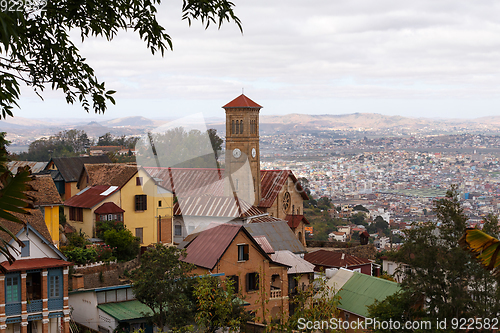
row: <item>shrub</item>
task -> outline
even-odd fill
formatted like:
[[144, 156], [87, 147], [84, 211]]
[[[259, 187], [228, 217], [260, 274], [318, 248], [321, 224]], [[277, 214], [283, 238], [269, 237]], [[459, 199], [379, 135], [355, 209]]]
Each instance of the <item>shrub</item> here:
[[126, 229], [120, 230], [111, 229], [104, 232], [103, 237], [106, 244], [113, 248], [113, 254], [118, 260], [122, 261], [126, 261], [130, 260], [134, 258], [138, 255], [140, 246], [140, 240], [131, 233], [131, 231]]
[[124, 230], [125, 228], [123, 222], [117, 221], [96, 221], [96, 236], [100, 238], [104, 238], [104, 233], [109, 230]]
[[78, 247], [73, 247], [75, 248], [63, 250], [63, 254], [67, 257], [69, 261], [73, 262], [75, 264], [85, 264], [91, 262], [95, 262], [97, 257], [97, 253], [95, 249], [93, 248], [87, 248], [89, 249]]
[[77, 248], [83, 248], [87, 245], [92, 243], [87, 239], [87, 235], [83, 232], [81, 230], [78, 232], [74, 232], [67, 235], [68, 243], [68, 248], [70, 249]]

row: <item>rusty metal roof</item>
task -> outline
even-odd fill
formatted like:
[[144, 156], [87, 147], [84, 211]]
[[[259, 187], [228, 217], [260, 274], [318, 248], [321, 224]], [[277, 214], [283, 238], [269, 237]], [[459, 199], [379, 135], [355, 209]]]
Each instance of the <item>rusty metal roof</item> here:
[[306, 219], [304, 215], [286, 215], [285, 219], [287, 222], [290, 228], [297, 228], [299, 225], [302, 220], [305, 224], [310, 224], [308, 220]]
[[222, 108], [226, 109], [227, 108], [248, 108], [259, 109], [263, 107], [259, 105], [253, 101], [243, 94], [233, 100], [222, 107]]
[[168, 190], [175, 193], [176, 196], [197, 196], [205, 194], [208, 194], [216, 196], [222, 196], [224, 193], [224, 181], [223, 177], [224, 171], [223, 169], [206, 168], [175, 168], [153, 167], [144, 167], [144, 170], [163, 187]]
[[74, 182], [78, 181], [79, 176], [82, 171], [84, 164], [105, 163], [113, 163], [106, 154], [101, 156], [72, 157], [66, 157], [58, 158], [54, 157], [48, 162], [47, 167], [53, 163], [60, 172], [66, 183], [67, 182]]
[[314, 265], [305, 260], [301, 258], [295, 254], [287, 250], [283, 250], [281, 251], [277, 251], [271, 255], [272, 261], [279, 262], [286, 265], [291, 266], [288, 270], [288, 274], [305, 274], [314, 272]]
[[174, 215], [197, 216], [226, 217], [230, 217], [234, 218], [238, 217], [243, 218], [265, 214], [262, 211], [253, 206], [241, 199], [236, 200], [234, 197], [216, 196], [204, 195], [203, 196], [179, 197], [177, 202], [174, 205]]
[[296, 254], [306, 253], [306, 250], [300, 241], [296, 237], [288, 225], [286, 221], [281, 220], [279, 221], [260, 223], [253, 223], [245, 224], [244, 227], [249, 233], [253, 237], [262, 235], [265, 236], [272, 247], [275, 251], [288, 250]]
[[275, 252], [271, 245], [265, 236], [261, 235], [257, 236], [254, 236], [255, 241], [259, 244], [262, 249], [268, 254], [272, 254], [275, 253]]
[[120, 187], [114, 186], [97, 185], [92, 187], [87, 187], [75, 195], [64, 202], [64, 206], [83, 208], [91, 208], [101, 202], [106, 198], [120, 189], [118, 188]]
[[284, 221], [280, 219], [272, 216], [266, 215], [267, 216], [262, 216], [254, 218], [251, 219], [249, 223], [265, 223], [269, 222]]
[[7, 163], [7, 168], [14, 174], [16, 174], [19, 167], [29, 166], [33, 174], [40, 172], [44, 170], [47, 164], [47, 162], [40, 162], [20, 161], [12, 161]]
[[19, 259], [15, 261], [11, 266], [8, 261], [5, 261], [0, 264], [7, 272], [16, 271], [22, 271], [34, 269], [54, 268], [59, 267], [64, 267], [69, 266], [73, 263], [60, 259], [52, 258], [36, 258], [32, 259]]
[[194, 264], [198, 266], [210, 269], [212, 270], [219, 260], [223, 255], [236, 236], [242, 228], [242, 225], [230, 224], [222, 224], [222, 225], [203, 231], [187, 246], [187, 255], [182, 260], [182, 261]]
[[313, 252], [305, 254], [304, 259], [308, 261], [316, 266], [320, 266], [334, 268], [346, 267], [362, 265], [371, 264], [370, 260], [358, 257], [344, 253], [325, 250], [318, 250]]
[[118, 207], [115, 203], [111, 202], [107, 202], [105, 203], [104, 203], [93, 212], [96, 214], [106, 214], [121, 213], [125, 212], [122, 208]]
[[260, 170], [261, 180], [261, 200], [258, 206], [260, 207], [267, 208], [271, 207], [275, 201], [283, 186], [286, 182], [289, 176], [291, 177], [297, 190], [305, 201], [309, 199], [307, 195], [298, 182], [296, 178], [291, 170]]

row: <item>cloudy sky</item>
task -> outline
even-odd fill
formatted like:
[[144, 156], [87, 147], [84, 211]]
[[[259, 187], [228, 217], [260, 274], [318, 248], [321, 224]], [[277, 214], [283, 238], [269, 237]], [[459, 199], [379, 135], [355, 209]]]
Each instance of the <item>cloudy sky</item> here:
[[[471, 118], [500, 114], [500, 1], [438, 0], [400, 1], [396, 0], [273, 0], [235, 0], [235, 11], [242, 21], [243, 35], [234, 23], [224, 24], [220, 30], [213, 26], [207, 30], [197, 21], [190, 28], [187, 22], [181, 20], [181, 0], [170, 0], [159, 7], [159, 20], [173, 38], [174, 50], [163, 57], [159, 55], [152, 56], [138, 36], [132, 33], [121, 33], [112, 43], [101, 39], [88, 40], [78, 47], [110, 90], [116, 90], [117, 105], [109, 108], [106, 118], [140, 115], [151, 118], [178, 118], [183, 115], [201, 112], [207, 117], [224, 117], [221, 107], [244, 91], [246, 95], [264, 107], [262, 115], [297, 113], [320, 114], [342, 114], [362, 112], [419, 117]], [[92, 118], [78, 106], [65, 106], [63, 94], [46, 91], [44, 103], [24, 88], [22, 107], [15, 115], [34, 118], [51, 117]]]

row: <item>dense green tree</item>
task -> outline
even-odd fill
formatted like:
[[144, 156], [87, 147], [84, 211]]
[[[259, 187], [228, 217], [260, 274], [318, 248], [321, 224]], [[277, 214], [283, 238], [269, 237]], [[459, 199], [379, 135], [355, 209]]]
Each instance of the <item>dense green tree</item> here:
[[234, 289], [234, 284], [232, 280], [226, 278], [222, 283], [218, 277], [207, 275], [197, 279], [194, 289], [194, 294], [196, 301], [196, 309], [195, 322], [200, 330], [204, 332], [215, 332], [222, 328], [224, 332], [240, 332], [248, 318], [243, 306], [243, 300], [239, 299]]
[[163, 329], [167, 324], [170, 329], [183, 327], [186, 325], [191, 324], [194, 317], [195, 305], [192, 294], [192, 288], [194, 280], [188, 274], [194, 269], [194, 265], [180, 261], [179, 259], [183, 252], [175, 247], [158, 244], [147, 250], [141, 257], [141, 265], [133, 274], [133, 290], [137, 299], [149, 307], [153, 314], [150, 319], [157, 327]]
[[362, 205], [359, 204], [353, 207], [354, 212], [355, 211], [363, 211], [368, 213], [370, 211], [367, 208]]
[[[67, 103], [79, 102], [88, 113], [91, 109], [98, 113], [104, 112], [108, 101], [114, 104], [113, 90], [106, 90], [104, 82], [99, 81], [92, 68], [81, 55], [70, 38], [69, 30], [78, 31], [82, 41], [99, 36], [111, 41], [120, 30], [134, 30], [154, 55], [157, 51], [163, 55], [165, 51], [172, 48], [172, 40], [157, 20], [157, 10], [160, 0], [132, 0], [98, 1], [82, 0], [84, 1], [45, 1], [25, 2], [14, 11], [4, 10], [0, 11], [0, 55], [2, 60], [0, 64], [0, 117], [13, 116], [12, 107], [17, 107], [21, 92], [21, 82], [33, 88], [39, 96], [48, 85], [54, 90], [61, 90], [65, 95]], [[225, 21], [233, 21], [241, 28], [240, 22], [233, 12], [234, 3], [225, 0], [183, 0], [182, 19], [191, 24], [191, 20], [200, 20], [207, 29], [210, 24], [220, 25]]]
[[130, 230], [126, 229], [120, 229], [112, 228], [105, 231], [101, 234], [105, 243], [113, 248], [113, 254], [118, 260], [123, 261], [127, 261], [135, 258], [139, 254], [140, 242], [139, 238], [135, 237]]
[[365, 220], [365, 216], [366, 216], [363, 212], [359, 212], [355, 214], [353, 214], [349, 217], [349, 221], [354, 224], [357, 225], [364, 225], [366, 226], [367, 224]]
[[[403, 311], [407, 316], [413, 316], [412, 307], [401, 308], [401, 304], [418, 304], [422, 312], [413, 319], [427, 318], [433, 322], [439, 319], [466, 318], [497, 318], [500, 314], [500, 295], [498, 283], [492, 275], [481, 267], [472, 254], [463, 251], [458, 242], [465, 231], [467, 219], [459, 202], [456, 187], [452, 187], [445, 198], [435, 201], [434, 210], [439, 222], [429, 222], [424, 225], [414, 225], [411, 229], [406, 231], [405, 242], [399, 251], [392, 255], [392, 259], [406, 264], [411, 268], [405, 272], [410, 275], [401, 283], [405, 299], [388, 299], [379, 303], [377, 307], [400, 308], [400, 313], [394, 315], [393, 319], [399, 318]], [[384, 313], [379, 308], [375, 308], [373, 313]], [[494, 226], [486, 226], [487, 229]], [[414, 302], [420, 299], [419, 303]]]

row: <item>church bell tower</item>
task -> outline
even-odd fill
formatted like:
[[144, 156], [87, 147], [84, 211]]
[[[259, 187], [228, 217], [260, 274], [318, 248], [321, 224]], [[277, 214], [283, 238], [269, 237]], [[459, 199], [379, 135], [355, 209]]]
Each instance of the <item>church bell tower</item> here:
[[224, 106], [226, 114], [226, 139], [225, 168], [228, 181], [225, 187], [225, 195], [231, 195], [235, 194], [249, 203], [258, 206], [261, 199], [260, 172], [259, 126], [259, 112], [262, 107], [244, 95], [244, 93]]

